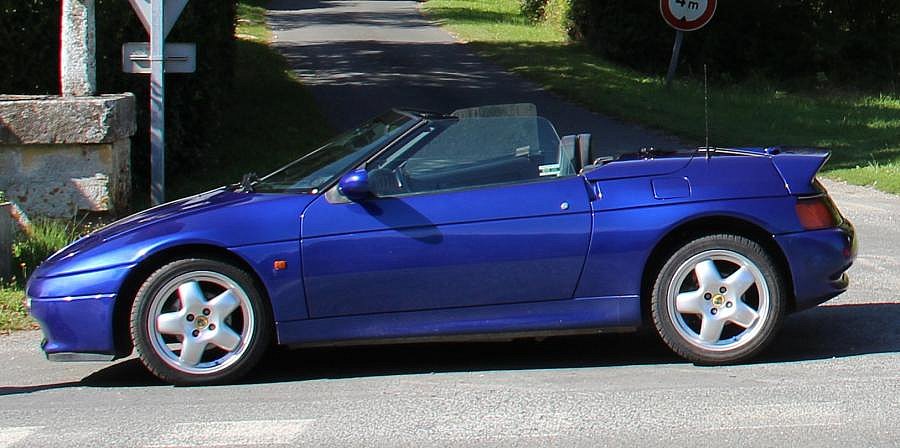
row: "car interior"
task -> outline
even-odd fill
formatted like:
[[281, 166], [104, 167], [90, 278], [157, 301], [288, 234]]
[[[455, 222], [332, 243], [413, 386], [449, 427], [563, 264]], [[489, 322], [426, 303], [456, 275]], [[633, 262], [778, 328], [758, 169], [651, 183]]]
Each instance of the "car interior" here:
[[378, 196], [392, 196], [532, 181], [544, 178], [573, 176], [579, 174], [584, 167], [588, 166], [591, 148], [591, 134], [566, 136], [560, 139], [550, 123], [541, 117], [493, 117], [438, 121], [418, 135], [411, 137], [396, 151], [379, 157], [368, 165], [370, 189]]

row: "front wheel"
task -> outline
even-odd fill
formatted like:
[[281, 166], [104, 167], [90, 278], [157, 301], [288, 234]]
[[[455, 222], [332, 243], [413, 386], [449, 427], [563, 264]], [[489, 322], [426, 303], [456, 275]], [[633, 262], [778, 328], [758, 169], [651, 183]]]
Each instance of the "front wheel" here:
[[177, 385], [200, 385], [231, 382], [246, 374], [259, 360], [269, 345], [271, 328], [268, 308], [253, 280], [245, 271], [226, 263], [204, 259], [186, 259], [173, 262], [159, 269], [148, 278], [138, 292], [132, 310], [131, 334], [136, 349], [143, 364], [160, 379]]
[[652, 291], [651, 304], [654, 323], [661, 338], [674, 351], [685, 358], [699, 364], [726, 364], [740, 362], [757, 354], [773, 339], [785, 312], [787, 293], [783, 276], [773, 259], [761, 245], [744, 237], [733, 235], [711, 235], [694, 240], [675, 252], [661, 270]]

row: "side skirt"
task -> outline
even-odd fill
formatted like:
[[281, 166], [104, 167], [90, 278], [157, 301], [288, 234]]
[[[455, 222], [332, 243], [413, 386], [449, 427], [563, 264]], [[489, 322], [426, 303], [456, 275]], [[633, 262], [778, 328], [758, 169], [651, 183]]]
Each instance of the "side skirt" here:
[[507, 339], [523, 337], [538, 337], [592, 333], [632, 331], [641, 325], [640, 301], [637, 296], [583, 298], [571, 300], [523, 303], [461, 308], [336, 317], [280, 322], [276, 324], [279, 344], [288, 346], [357, 345], [378, 343], [423, 342], [457, 340]]

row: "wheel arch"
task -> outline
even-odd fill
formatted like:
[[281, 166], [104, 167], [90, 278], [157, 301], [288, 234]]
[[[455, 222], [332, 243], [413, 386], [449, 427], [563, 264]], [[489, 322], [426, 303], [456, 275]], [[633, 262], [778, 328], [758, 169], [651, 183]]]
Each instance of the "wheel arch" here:
[[269, 315], [272, 315], [271, 303], [268, 292], [264, 283], [256, 271], [248, 262], [238, 255], [224, 248], [208, 244], [184, 244], [163, 249], [148, 256], [138, 263], [128, 274], [120, 287], [114, 307], [113, 320], [113, 333], [115, 346], [118, 357], [128, 356], [133, 350], [133, 343], [130, 336], [130, 320], [131, 310], [138, 291], [142, 285], [155, 271], [169, 263], [180, 259], [191, 258], [206, 258], [231, 264], [245, 271], [251, 276], [269, 309]]
[[789, 295], [789, 300], [787, 304], [787, 311], [792, 312], [796, 308], [792, 273], [785, 254], [774, 238], [772, 234], [759, 225], [745, 219], [727, 215], [702, 216], [681, 223], [666, 233], [655, 245], [648, 258], [643, 271], [641, 283], [641, 314], [642, 320], [645, 324], [651, 322], [650, 309], [650, 298], [653, 285], [661, 269], [678, 248], [691, 241], [709, 235], [726, 233], [741, 236], [752, 240], [763, 246], [766, 251], [773, 256], [778, 269], [783, 273]]

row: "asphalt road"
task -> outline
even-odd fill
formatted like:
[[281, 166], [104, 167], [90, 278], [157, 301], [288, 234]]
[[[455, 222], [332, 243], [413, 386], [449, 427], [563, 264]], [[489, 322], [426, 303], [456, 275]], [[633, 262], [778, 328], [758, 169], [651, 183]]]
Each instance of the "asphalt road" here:
[[238, 385], [201, 388], [177, 388], [158, 383], [133, 358], [110, 364], [75, 363], [61, 364], [46, 362], [39, 352], [39, 332], [22, 332], [0, 337], [0, 448], [57, 446], [78, 447], [307, 446], [648, 446], [900, 446], [900, 281], [895, 274], [900, 271], [900, 198], [857, 187], [828, 183], [844, 213], [857, 225], [862, 244], [850, 291], [827, 304], [790, 317], [772, 348], [752, 364], [727, 367], [696, 367], [675, 357], [649, 333], [517, 341], [506, 343], [434, 344], [379, 347], [274, 351], [254, 374]]
[[[254, 374], [238, 385], [201, 388], [176, 388], [158, 383], [133, 358], [107, 364], [45, 362], [38, 349], [39, 333], [22, 332], [0, 337], [0, 447], [365, 446], [726, 446], [900, 446], [900, 262], [900, 198], [863, 188], [827, 183], [844, 213], [857, 225], [862, 245], [849, 292], [829, 303], [790, 317], [772, 348], [752, 364], [728, 367], [696, 367], [675, 357], [649, 333], [510, 342], [274, 351]], [[461, 55], [457, 65], [471, 57], [411, 11], [409, 2], [276, 2], [274, 17], [283, 51], [293, 51], [303, 67], [305, 46], [323, 59], [331, 48], [339, 65], [343, 49], [379, 47], [378, 41], [404, 31], [437, 41], [419, 47]], [[514, 83], [528, 83], [507, 77], [466, 97], [453, 92], [436, 99], [413, 95], [390, 97], [410, 86], [429, 92], [427, 77], [405, 77], [409, 70], [396, 70], [404, 81], [394, 83], [390, 72], [348, 74], [336, 66], [333, 71], [307, 68], [323, 79], [317, 95], [335, 96], [332, 118], [359, 108], [360, 115], [383, 108], [381, 101], [395, 99], [432, 101], [438, 109], [466, 106], [500, 88], [518, 96]], [[349, 44], [288, 44], [288, 35], [320, 35], [335, 25]], [[366, 85], [386, 93], [353, 107], [353, 94], [342, 90], [368, 91]], [[526, 90], [527, 94], [553, 105], [561, 102], [538, 89]], [[307, 32], [293, 15], [310, 14]], [[394, 55], [403, 68], [416, 60]], [[583, 117], [603, 119], [563, 103]], [[397, 43], [396, 48], [417, 48], [415, 43]], [[360, 24], [352, 23], [340, 14], [351, 14]], [[465, 84], [454, 75], [445, 82]]]
[[276, 46], [315, 97], [319, 106], [336, 129], [347, 129], [393, 107], [407, 107], [448, 113], [456, 109], [493, 104], [534, 103], [538, 112], [556, 125], [560, 135], [588, 132], [594, 135], [595, 155], [638, 150], [645, 147], [667, 148], [682, 146], [677, 140], [602, 116], [567, 102], [479, 57], [445, 31], [421, 15], [416, 1], [375, 0], [367, 1], [299, 0], [273, 0], [270, 5], [270, 22], [274, 30]]

